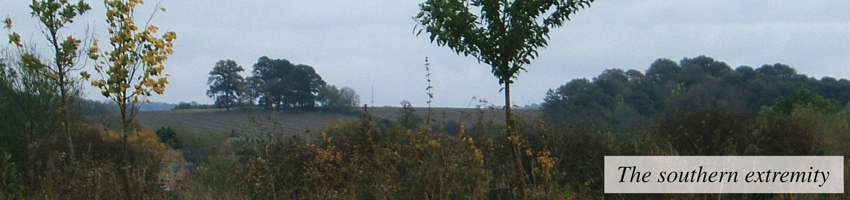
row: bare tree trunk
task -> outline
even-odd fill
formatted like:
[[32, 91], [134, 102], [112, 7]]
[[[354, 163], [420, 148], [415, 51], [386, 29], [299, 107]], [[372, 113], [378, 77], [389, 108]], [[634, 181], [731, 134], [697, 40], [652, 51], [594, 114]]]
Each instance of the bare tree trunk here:
[[133, 192], [130, 186], [129, 175], [129, 169], [130, 167], [128, 149], [128, 135], [130, 132], [130, 123], [128, 119], [126, 108], [126, 102], [124, 102], [123, 106], [119, 106], [121, 110], [123, 134], [122, 133], [123, 162], [120, 168], [123, 186], [125, 191], [125, 199], [130, 200], [134, 199], [133, 196]]
[[519, 184], [520, 189], [521, 199], [526, 199], [526, 183], [524, 177], [524, 171], [522, 165], [520, 151], [520, 141], [518, 133], [517, 135], [516, 125], [511, 110], [510, 87], [510, 82], [505, 80], [505, 106], [506, 122], [506, 126], [508, 133], [508, 139], [511, 144], [515, 165], [517, 176], [517, 180]]
[[60, 84], [61, 102], [61, 111], [63, 115], [62, 122], [62, 128], [67, 140], [69, 147], [69, 153], [71, 160], [74, 160], [75, 150], [71, 134], [71, 130], [69, 121], [70, 115], [69, 117], [69, 112], [70, 106], [68, 106], [68, 96], [65, 88], [64, 77], [60, 75], [59, 86]]

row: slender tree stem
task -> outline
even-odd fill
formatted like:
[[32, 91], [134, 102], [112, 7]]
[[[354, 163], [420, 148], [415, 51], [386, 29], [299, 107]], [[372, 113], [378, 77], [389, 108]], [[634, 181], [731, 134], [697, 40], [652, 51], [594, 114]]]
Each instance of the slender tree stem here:
[[511, 109], [510, 88], [510, 82], [505, 80], [505, 102], [506, 122], [506, 126], [508, 133], [508, 139], [512, 147], [512, 151], [514, 159], [517, 176], [517, 180], [519, 184], [520, 189], [521, 199], [526, 199], [526, 183], [524, 177], [524, 173], [521, 160], [520, 154], [519, 143], [520, 139], [516, 129], [516, 124], [513, 118]]
[[130, 132], [130, 121], [127, 117], [126, 102], [126, 98], [122, 98], [119, 103], [119, 106], [121, 110], [122, 122], [122, 132], [123, 130], [122, 139], [122, 145], [123, 157], [122, 155], [123, 162], [121, 167], [120, 167], [122, 179], [122, 183], [125, 191], [125, 199], [131, 200], [134, 199], [133, 196], [129, 181], [129, 172], [130, 163], [129, 165], [128, 140], [128, 135]]
[[[69, 120], [70, 117], [68, 111], [69, 108], [67, 99], [68, 97], [66, 89], [66, 80], [67, 72], [71, 66], [65, 66], [59, 58], [65, 57], [60, 54], [61, 51], [58, 36], [58, 28], [60, 27], [46, 26], [50, 35], [48, 39], [51, 44], [52, 44], [55, 55], [54, 61], [56, 66], [55, 72], [56, 76], [55, 80], [60, 88], [61, 104], [60, 112], [62, 116], [62, 130], [65, 134], [69, 145], [69, 156], [73, 161], [75, 156], [73, 141], [71, 135]], [[51, 21], [54, 16], [51, 15]]]

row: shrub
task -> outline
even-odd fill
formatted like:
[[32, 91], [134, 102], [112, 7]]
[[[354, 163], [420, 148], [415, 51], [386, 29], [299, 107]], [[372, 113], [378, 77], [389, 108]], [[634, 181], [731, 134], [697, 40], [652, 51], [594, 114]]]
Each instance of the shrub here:
[[[190, 183], [188, 189], [193, 192], [184, 192], [184, 198], [191, 199], [240, 199], [238, 187], [236, 187], [239, 182], [235, 178], [235, 173], [241, 166], [236, 157], [230, 156], [216, 156], [203, 163], [198, 166], [191, 177]], [[240, 197], [243, 199], [248, 197]]]
[[724, 105], [696, 105], [672, 109], [654, 121], [656, 122], [647, 130], [650, 136], [660, 142], [663, 149], [670, 149], [665, 155], [744, 155], [750, 141], [748, 136], [749, 134], [753, 118], [738, 110]]
[[[120, 133], [106, 129], [103, 125], [89, 124], [74, 124], [74, 135], [76, 139], [77, 155], [72, 158], [62, 151], [66, 142], [57, 136], [53, 137], [40, 138], [40, 142], [32, 146], [31, 152], [33, 159], [37, 161], [22, 171], [26, 181], [22, 182], [25, 187], [22, 193], [24, 198], [29, 199], [117, 199], [123, 197], [119, 170], [122, 162], [123, 146]], [[128, 152], [130, 164], [130, 182], [137, 194], [141, 194], [143, 198], [167, 198], [170, 194], [163, 191], [158, 179], [162, 166], [160, 165], [168, 151], [152, 131], [140, 130], [128, 138]]]
[[207, 158], [232, 154], [233, 150], [227, 142], [228, 138], [226, 134], [216, 133], [198, 133], [186, 128], [178, 127], [172, 127], [176, 136], [174, 141], [179, 141], [182, 145], [181, 151], [184, 158], [188, 161], [194, 163], [200, 163], [209, 159]]
[[183, 145], [181, 141], [177, 138], [176, 133], [170, 126], [165, 126], [158, 129], [157, 128], [156, 134], [159, 138], [162, 143], [171, 146], [172, 148], [179, 149], [183, 148]]

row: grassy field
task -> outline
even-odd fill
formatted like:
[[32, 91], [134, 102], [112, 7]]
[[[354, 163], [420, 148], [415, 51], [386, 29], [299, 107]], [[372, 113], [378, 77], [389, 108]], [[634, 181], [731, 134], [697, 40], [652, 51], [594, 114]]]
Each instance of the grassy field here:
[[[255, 110], [236, 110], [227, 111], [220, 109], [192, 109], [190, 110], [148, 111], [139, 113], [136, 118], [140, 126], [152, 130], [165, 126], [170, 126], [186, 128], [201, 133], [232, 133], [230, 132], [255, 134], [262, 133], [272, 133], [279, 136], [288, 136], [296, 134], [311, 136], [316, 133], [320, 133], [325, 127], [340, 120], [348, 118], [359, 117], [359, 114], [346, 114], [331, 112], [263, 111]], [[491, 122], [499, 124], [504, 124], [504, 112], [498, 109], [490, 108], [477, 109], [455, 108], [433, 108], [431, 112], [434, 120], [438, 125], [450, 122], [463, 122], [469, 126], [478, 123], [479, 119], [486, 123]], [[402, 109], [397, 107], [377, 107], [368, 109], [374, 117], [394, 120], [401, 115]], [[91, 116], [92, 120], [106, 124], [112, 127], [117, 126], [120, 116], [116, 114], [111, 115]], [[524, 118], [530, 119], [536, 116], [536, 111], [518, 110], [518, 115]], [[414, 112], [417, 116], [425, 118], [429, 113], [427, 108], [415, 108]]]

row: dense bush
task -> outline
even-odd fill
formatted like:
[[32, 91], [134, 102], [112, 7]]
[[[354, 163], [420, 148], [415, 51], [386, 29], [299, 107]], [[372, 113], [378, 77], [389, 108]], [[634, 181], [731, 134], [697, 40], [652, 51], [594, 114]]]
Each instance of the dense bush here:
[[179, 149], [183, 148], [183, 144], [177, 136], [176, 132], [170, 126], [166, 126], [164, 127], [160, 127], [162, 128], [156, 130], [156, 134], [157, 136], [163, 144], [166, 144], [173, 148], [178, 149]]
[[191, 103], [183, 102], [179, 102], [172, 110], [191, 109], [211, 109], [216, 107], [214, 105], [204, 104], [199, 104], [198, 102], [192, 101]]
[[[71, 157], [63, 151], [67, 148], [64, 138], [55, 135], [50, 137], [40, 138], [38, 143], [30, 145], [28, 156], [31, 162], [25, 167], [7, 160], [0, 162], [0, 169], [4, 169], [4, 176], [0, 177], [6, 186], [13, 186], [0, 191], [0, 200], [4, 197], [20, 197], [26, 199], [114, 199], [123, 198], [122, 180], [119, 171], [123, 156], [123, 151], [120, 133], [95, 124], [77, 124], [74, 134], [77, 142], [77, 156]], [[129, 172], [131, 179], [130, 184], [134, 186], [135, 192], [149, 198], [163, 198], [172, 194], [164, 192], [160, 180], [164, 170], [161, 164], [169, 154], [179, 156], [166, 148], [159, 140], [153, 132], [146, 130], [141, 130], [128, 137], [128, 151], [130, 166]]]
[[[203, 164], [193, 182], [199, 188], [222, 188], [218, 191], [230, 191], [228, 196], [233, 198], [270, 199], [407, 199], [434, 198], [445, 199], [468, 198], [476, 199], [489, 198], [515, 199], [519, 194], [513, 181], [512, 168], [503, 164], [509, 161], [504, 155], [507, 142], [504, 138], [490, 136], [499, 134], [483, 132], [469, 133], [464, 124], [459, 127], [461, 138], [450, 136], [443, 132], [428, 132], [425, 127], [415, 131], [404, 127], [397, 123], [373, 119], [366, 114], [363, 118], [341, 121], [329, 127], [315, 139], [264, 137], [255, 139], [233, 158], [218, 157]], [[533, 154], [527, 157], [527, 161], [534, 169], [540, 183], [533, 194], [542, 197], [567, 197], [565, 192], [557, 186], [554, 174], [555, 159], [550, 157], [548, 150], [541, 151], [539, 145], [526, 147]], [[234, 182], [231, 187], [223, 188], [221, 182], [209, 181], [223, 177], [229, 171]], [[213, 190], [198, 190], [184, 195], [194, 197], [208, 197], [218, 193]], [[232, 170], [234, 158], [239, 158], [238, 170]]]
[[[196, 164], [188, 178], [165, 190], [161, 181], [163, 174], [172, 173], [163, 163], [179, 162], [165, 157], [179, 156], [151, 131], [141, 130], [129, 138], [133, 183], [136, 192], [146, 198], [225, 199], [514, 199], [520, 195], [503, 125], [480, 122], [472, 128], [462, 123], [451, 125], [457, 133], [449, 134], [446, 129], [423, 127], [410, 129], [395, 121], [371, 118], [366, 110], [364, 117], [340, 121], [328, 127], [314, 138], [278, 137], [272, 132], [253, 138], [246, 134], [230, 135], [249, 138], [246, 142], [220, 134], [201, 134], [177, 127], [160, 132], [174, 132], [174, 137], [183, 141], [184, 149], [195, 149], [209, 154], [189, 160]], [[741, 112], [732, 106], [682, 103], [677, 108], [664, 111], [650, 125], [634, 127], [631, 132], [605, 132], [583, 123], [550, 123], [534, 118], [520, 120], [519, 132], [524, 141], [521, 146], [524, 178], [529, 185], [526, 194], [533, 199], [704, 199], [709, 198], [782, 199], [815, 198], [811, 195], [690, 194], [686, 195], [663, 194], [637, 195], [604, 194], [602, 176], [605, 155], [846, 155], [850, 148], [850, 132], [847, 110], [826, 110], [802, 98], [788, 114], [768, 106], [756, 115]], [[3, 197], [47, 198], [121, 198], [121, 180], [118, 168], [121, 159], [120, 134], [99, 125], [78, 124], [74, 135], [78, 140], [78, 157], [70, 158], [62, 152], [62, 138], [56, 135], [40, 139], [44, 145], [36, 145], [30, 150], [36, 162], [25, 168], [8, 158], [0, 162]], [[833, 195], [818, 195], [818, 199], [841, 199]]]
[[175, 128], [177, 134], [176, 138], [182, 142], [183, 146], [182, 150], [184, 158], [188, 161], [197, 163], [201, 161], [205, 161], [209, 158], [221, 155], [225, 155], [232, 154], [233, 149], [227, 144], [228, 137], [224, 134], [220, 133], [201, 133], [183, 128]]
[[[216, 157], [200, 165], [190, 184], [192, 189], [180, 194], [188, 198], [273, 199], [519, 199], [508, 141], [505, 137], [504, 126], [491, 123], [479, 123], [475, 129], [462, 124], [452, 125], [457, 134], [449, 134], [445, 129], [422, 127], [411, 129], [397, 122], [373, 118], [365, 113], [364, 117], [340, 121], [328, 127], [315, 138], [288, 137], [284, 138], [269, 136], [252, 139], [233, 155]], [[530, 185], [526, 193], [532, 199], [709, 199], [723, 198], [744, 199], [781, 199], [816, 198], [812, 195], [733, 194], [660, 194], [638, 195], [604, 194], [602, 175], [605, 155], [845, 155], [850, 147], [847, 111], [826, 112], [819, 107], [801, 103], [788, 114], [766, 107], [757, 115], [741, 111], [732, 105], [695, 103], [685, 99], [678, 106], [660, 113], [658, 118], [646, 126], [636, 126], [626, 133], [603, 132], [585, 123], [549, 123], [539, 119], [523, 119], [519, 128], [523, 142], [521, 146], [525, 181]], [[818, 199], [841, 199], [834, 195], [818, 195]]]
[[181, 193], [188, 199], [245, 199], [246, 197], [241, 195], [236, 188], [238, 181], [234, 178], [235, 171], [239, 170], [241, 165], [236, 157], [232, 156], [216, 156], [201, 164], [194, 170], [194, 174], [187, 180], [186, 189], [193, 192], [189, 192]]

